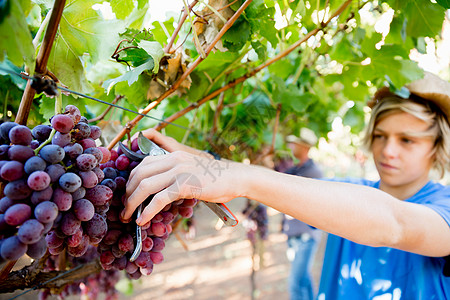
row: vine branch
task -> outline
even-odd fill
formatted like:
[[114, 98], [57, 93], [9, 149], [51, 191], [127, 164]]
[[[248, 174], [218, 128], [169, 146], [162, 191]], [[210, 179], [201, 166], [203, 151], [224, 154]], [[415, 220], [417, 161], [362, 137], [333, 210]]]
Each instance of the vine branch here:
[[252, 77], [263, 69], [286, 56], [302, 44], [308, 40], [308, 39], [324, 29], [331, 21], [335, 17], [342, 13], [346, 8], [352, 1], [348, 0], [339, 7], [336, 11], [322, 26], [311, 31], [302, 38], [290, 46], [285, 50], [274, 57], [268, 60], [256, 68], [240, 77], [230, 82], [226, 85], [218, 89], [201, 99], [188, 106], [182, 110], [166, 118], [164, 123], [160, 122], [157, 126], [153, 127], [157, 130], [160, 130], [166, 127], [168, 123], [165, 122], [172, 122], [182, 116], [199, 106], [216, 97], [221, 93], [227, 90]]
[[[159, 97], [148, 105], [142, 112], [142, 114], [146, 115], [153, 109], [163, 100], [176, 91], [181, 84], [192, 72], [204, 59], [200, 55], [194, 63], [189, 66], [189, 67], [172, 86], [172, 87], [165, 92]], [[246, 0], [242, 5], [228, 21], [222, 28], [215, 38], [205, 51], [207, 57], [217, 43], [229, 28], [230, 28], [245, 9], [253, 0]], [[124, 128], [119, 133], [111, 142], [108, 146], [108, 149], [112, 149], [124, 136], [132, 130], [143, 117], [142, 115], [138, 115]]]
[[[65, 4], [66, 0], [55, 0], [48, 26], [47, 27], [43, 41], [36, 59], [35, 73], [43, 75], [46, 75], [47, 71], [47, 66], [48, 60], [53, 44], [59, 25], [61, 19]], [[31, 86], [32, 81], [28, 80], [24, 93], [22, 97], [16, 118], [15, 122], [22, 125], [26, 125], [32, 103], [36, 92]]]
[[[31, 265], [16, 271], [10, 273], [9, 277], [5, 280], [0, 281], [0, 293], [9, 293], [21, 289], [27, 289], [46, 288], [50, 289], [55, 288], [59, 288], [67, 284], [72, 283], [75, 281], [83, 279], [90, 275], [100, 271], [101, 267], [98, 259], [73, 269], [73, 272], [67, 271], [58, 271], [42, 272], [40, 268], [35, 268], [39, 261], [36, 261]], [[61, 276], [55, 280], [57, 276]]]

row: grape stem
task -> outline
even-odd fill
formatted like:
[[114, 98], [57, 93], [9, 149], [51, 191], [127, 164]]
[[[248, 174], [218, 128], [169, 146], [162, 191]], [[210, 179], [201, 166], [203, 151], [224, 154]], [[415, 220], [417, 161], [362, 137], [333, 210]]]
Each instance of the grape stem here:
[[54, 130], [53, 128], [47, 140], [40, 144], [39, 147], [34, 150], [36, 156], [37, 155], [38, 155], [41, 149], [51, 141], [56, 132], [55, 128]]

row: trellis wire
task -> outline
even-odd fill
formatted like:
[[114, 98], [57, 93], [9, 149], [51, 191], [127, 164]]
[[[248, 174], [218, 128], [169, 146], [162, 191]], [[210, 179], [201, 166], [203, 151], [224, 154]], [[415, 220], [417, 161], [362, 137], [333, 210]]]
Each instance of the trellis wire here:
[[[85, 98], [104, 104], [111, 106], [139, 115], [155, 120], [161, 122], [169, 124], [186, 130], [190, 130], [189, 128], [175, 123], [170, 122], [151, 116], [123, 107], [119, 105], [107, 102], [94, 97], [89, 96], [79, 92], [74, 91], [64, 87], [58, 86], [57, 87], [57, 88], [63, 91], [71, 93], [79, 96]], [[0, 67], [0, 71], [2, 71], [11, 75], [15, 75], [20, 77], [24, 79], [35, 80], [34, 78], [24, 74], [20, 74], [12, 70], [6, 69], [2, 67]]]

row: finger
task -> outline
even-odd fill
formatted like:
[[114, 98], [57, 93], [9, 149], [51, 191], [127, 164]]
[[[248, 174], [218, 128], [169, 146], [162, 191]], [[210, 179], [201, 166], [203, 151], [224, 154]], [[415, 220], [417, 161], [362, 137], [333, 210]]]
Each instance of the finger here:
[[141, 215], [136, 221], [139, 226], [141, 226], [152, 220], [153, 217], [158, 213], [167, 205], [177, 200], [181, 199], [180, 195], [169, 191], [175, 189], [171, 186], [156, 194], [147, 206], [146, 206]]
[[130, 195], [132, 191], [134, 191], [141, 180], [167, 171], [172, 168], [173, 164], [171, 164], [166, 160], [164, 156], [156, 156], [152, 157], [147, 157], [136, 167], [132, 170], [129, 176], [126, 187], [127, 191], [126, 195]]
[[162, 174], [156, 175], [150, 178], [146, 178], [140, 181], [137, 187], [125, 201], [124, 205], [125, 207], [121, 214], [121, 219], [130, 219], [133, 214], [135, 210], [148, 196], [156, 193], [160, 191], [166, 187], [172, 184], [173, 180], [173, 176], [171, 176], [167, 172]]

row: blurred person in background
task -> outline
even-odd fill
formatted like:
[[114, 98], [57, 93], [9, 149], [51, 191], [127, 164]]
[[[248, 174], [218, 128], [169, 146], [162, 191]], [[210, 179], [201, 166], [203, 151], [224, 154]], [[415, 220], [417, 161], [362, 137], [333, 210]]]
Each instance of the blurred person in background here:
[[[288, 281], [290, 298], [292, 300], [311, 300], [315, 298], [314, 285], [311, 273], [312, 266], [320, 237], [322, 232], [311, 226], [288, 215], [284, 214], [282, 221], [282, 232], [287, 235], [287, 255], [288, 259], [291, 263], [291, 268]], [[295, 158], [299, 160], [297, 164], [283, 172], [287, 174], [312, 178], [320, 178], [323, 176], [322, 172], [315, 162], [309, 156], [310, 148], [315, 146], [317, 142], [317, 138], [314, 132], [307, 128], [301, 128], [299, 136], [289, 135], [286, 139], [289, 148]]]
[[318, 295], [318, 300], [379, 299], [450, 299], [450, 267], [444, 258], [450, 255], [450, 188], [431, 179], [432, 170], [442, 177], [450, 168], [450, 83], [426, 71], [424, 77], [407, 85], [400, 95], [385, 87], [378, 90], [370, 104], [372, 111], [365, 137], [365, 144], [371, 151], [380, 180], [352, 179], [323, 180], [290, 175], [255, 166], [219, 161], [221, 172], [218, 180], [209, 176], [203, 166], [213, 159], [201, 155], [202, 151], [184, 145], [152, 129], [145, 131], [145, 135], [172, 153], [162, 156], [148, 157], [132, 171], [127, 186], [127, 197], [121, 217], [126, 220], [131, 218], [134, 211], [150, 194], [156, 194], [136, 222], [143, 226], [168, 204], [175, 200], [196, 197], [188, 186], [176, 186], [186, 174], [197, 177], [200, 183], [200, 200], [224, 203], [238, 197], [253, 199], [328, 233], [327, 243]]

